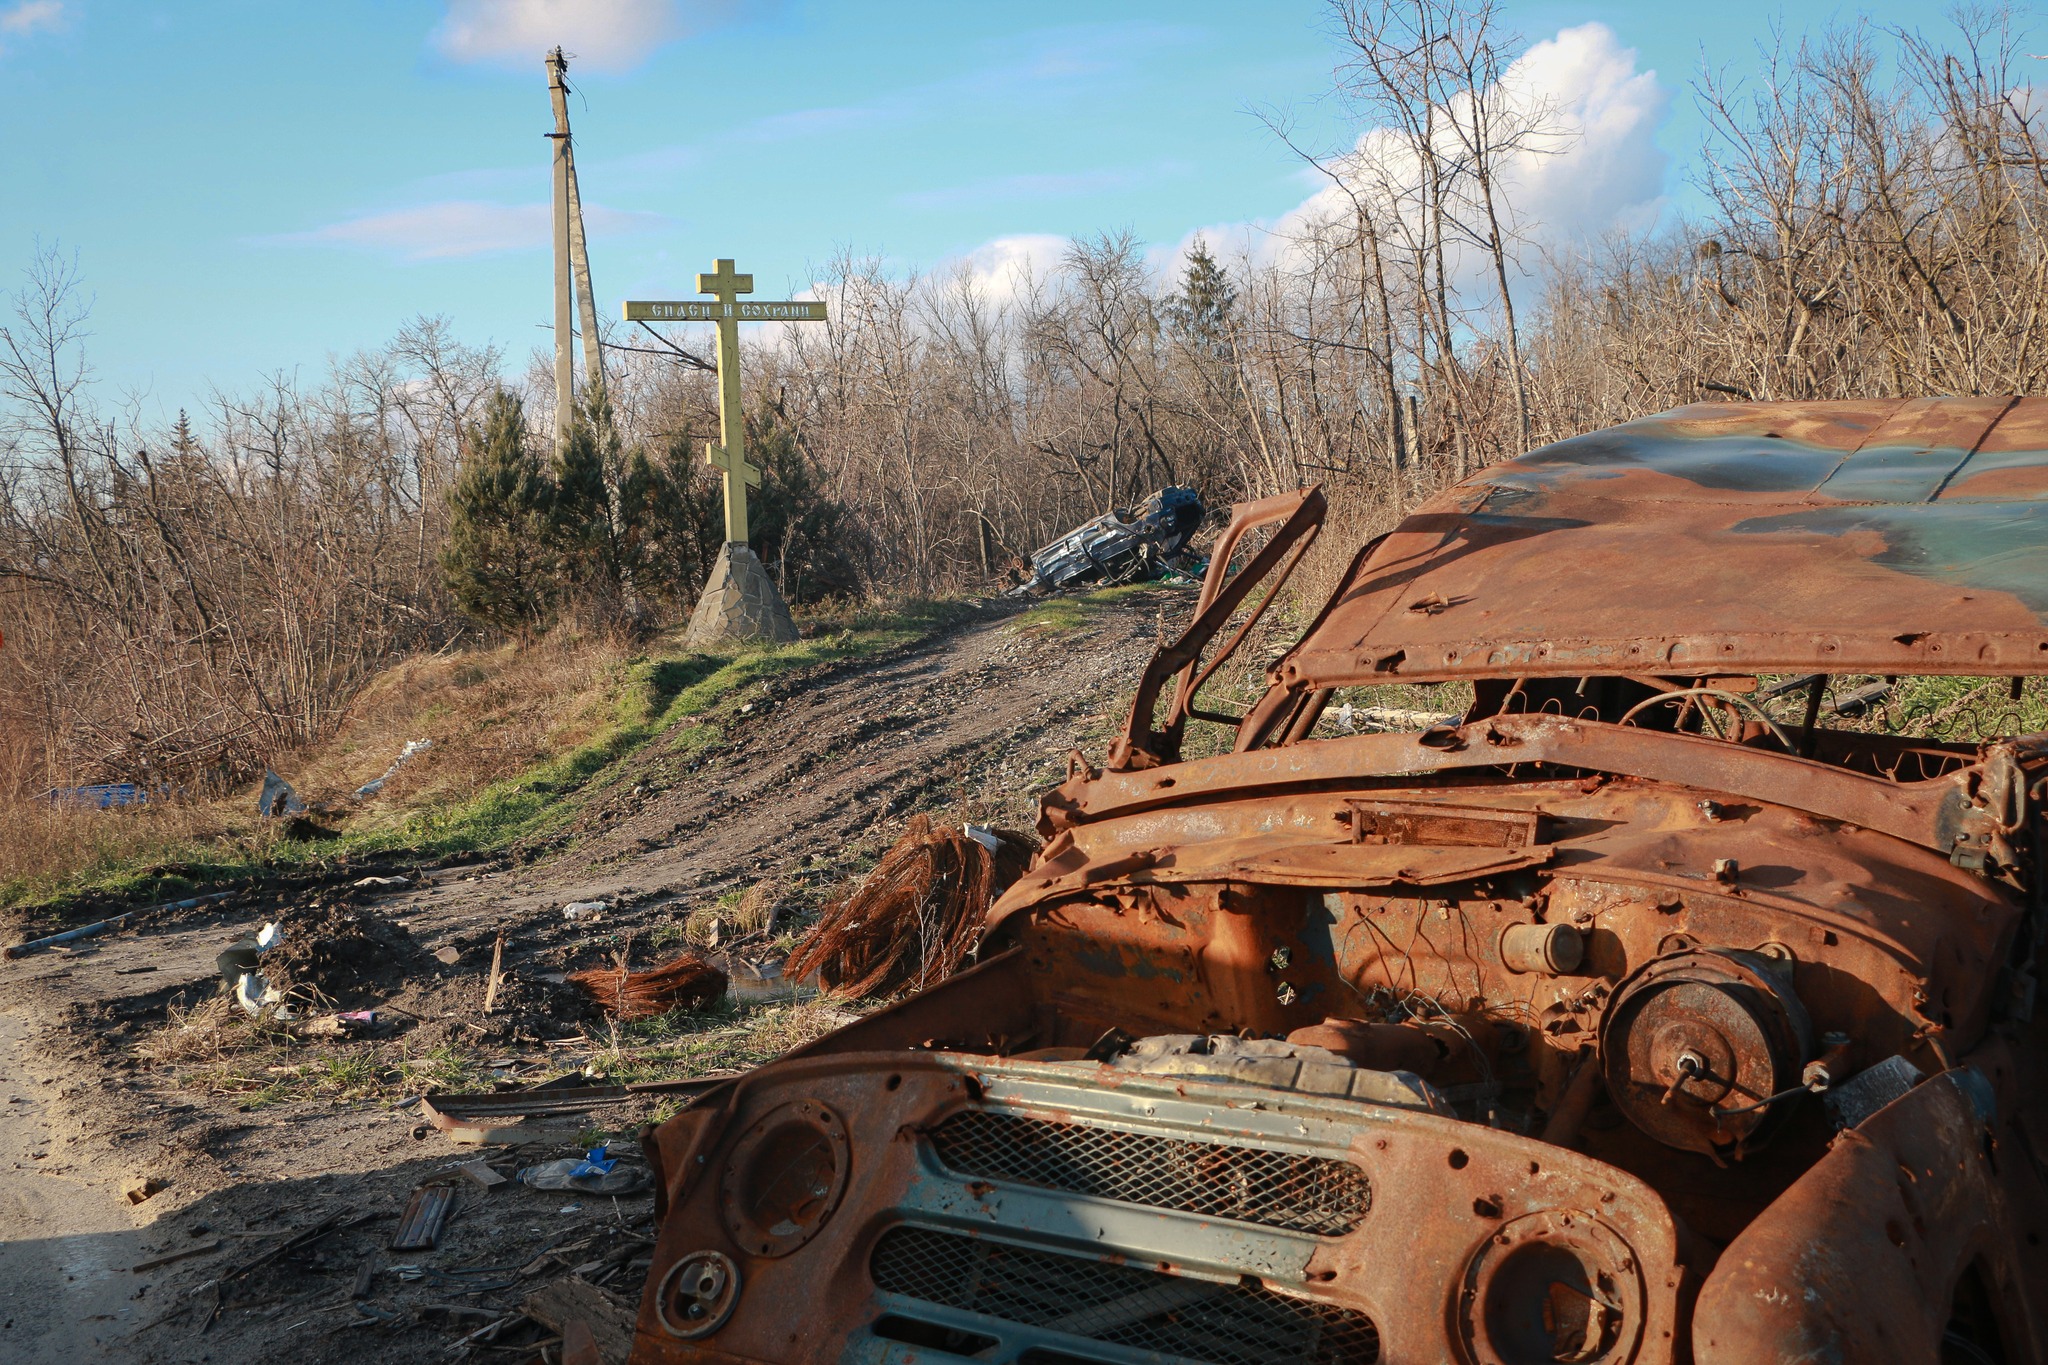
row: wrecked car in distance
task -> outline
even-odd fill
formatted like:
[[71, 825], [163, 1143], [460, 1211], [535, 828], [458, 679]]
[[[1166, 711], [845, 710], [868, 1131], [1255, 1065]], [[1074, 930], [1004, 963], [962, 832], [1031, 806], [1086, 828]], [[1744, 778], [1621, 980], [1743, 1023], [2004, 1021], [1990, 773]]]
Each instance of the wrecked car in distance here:
[[[1240, 507], [1216, 548], [1192, 624], [1142, 674], [1127, 728], [1099, 768], [1080, 762], [1042, 804], [1043, 852], [993, 908], [974, 968], [703, 1096], [649, 1136], [662, 1220], [632, 1358], [652, 1362], [1389, 1362], [2040, 1362], [2048, 1356], [2048, 1049], [2036, 1000], [2048, 735], [2016, 733], [2048, 670], [2048, 399], [1935, 399], [1688, 407], [1548, 446], [1450, 487], [1358, 553], [1329, 602], [1241, 712], [1204, 693], [1316, 535], [1324, 505], [1315, 489]], [[1872, 680], [1953, 679], [1999, 724], [1971, 742], [1853, 724], [1831, 707]], [[1457, 718], [1410, 733], [1319, 734], [1324, 709], [1385, 684], [1465, 688]], [[1226, 753], [1184, 758], [1192, 723], [1228, 729]]]
[[1056, 591], [1093, 583], [1110, 584], [1153, 579], [1170, 570], [1200, 574], [1201, 561], [1189, 548], [1206, 515], [1206, 507], [1195, 489], [1172, 485], [1153, 493], [1132, 509], [1115, 509], [1083, 524], [1031, 555], [1031, 575], [1009, 591], [1012, 596]]

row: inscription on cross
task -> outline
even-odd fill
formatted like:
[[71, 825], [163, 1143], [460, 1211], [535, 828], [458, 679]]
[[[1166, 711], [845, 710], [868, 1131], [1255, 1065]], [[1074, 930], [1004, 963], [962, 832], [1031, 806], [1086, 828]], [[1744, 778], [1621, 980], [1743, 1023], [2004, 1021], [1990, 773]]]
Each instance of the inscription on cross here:
[[713, 272], [700, 272], [697, 277], [698, 292], [712, 296], [711, 300], [659, 301], [627, 301], [623, 307], [626, 321], [711, 322], [717, 324], [717, 362], [721, 439], [706, 445], [707, 462], [722, 471], [727, 543], [744, 544], [749, 539], [746, 488], [760, 485], [760, 471], [746, 460], [737, 326], [740, 322], [825, 321], [826, 304], [814, 301], [739, 301], [739, 295], [753, 292], [753, 275], [735, 272], [733, 259], [719, 258]]

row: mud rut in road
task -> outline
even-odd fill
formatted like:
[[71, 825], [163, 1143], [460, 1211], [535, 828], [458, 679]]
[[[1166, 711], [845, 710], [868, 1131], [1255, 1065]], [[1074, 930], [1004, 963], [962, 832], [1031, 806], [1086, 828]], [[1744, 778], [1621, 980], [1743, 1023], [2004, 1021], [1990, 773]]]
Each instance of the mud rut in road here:
[[[272, 888], [65, 952], [0, 965], [0, 1168], [0, 1357], [13, 1365], [44, 1361], [203, 1361], [229, 1365], [450, 1361], [449, 1343], [570, 1266], [559, 1258], [520, 1278], [549, 1245], [580, 1259], [647, 1233], [648, 1201], [577, 1198], [516, 1187], [463, 1194], [463, 1206], [433, 1252], [385, 1252], [394, 1214], [420, 1179], [479, 1152], [415, 1134], [415, 1113], [374, 1102], [286, 1101], [246, 1111], [236, 1097], [177, 1087], [178, 1067], [140, 1065], [130, 1045], [215, 989], [214, 954], [240, 933], [308, 899]], [[1011, 618], [982, 620], [881, 658], [833, 663], [776, 679], [747, 714], [722, 719], [723, 735], [693, 752], [664, 735], [604, 773], [567, 833], [509, 868], [442, 868], [417, 889], [361, 902], [403, 924], [445, 981], [423, 999], [446, 1005], [481, 993], [479, 945], [508, 930], [507, 974], [605, 960], [589, 927], [563, 921], [565, 901], [609, 900], [603, 939], [673, 920], [708, 898], [767, 876], [831, 878], [853, 849], [879, 849], [914, 809], [1018, 822], [1078, 744], [1096, 757], [1161, 629], [1183, 620], [1193, 593], [1166, 588], [1099, 605], [1079, 631], [1035, 635]], [[214, 1275], [337, 1211], [388, 1216], [330, 1237], [306, 1255], [248, 1277], [205, 1331], [203, 1306], [162, 1318]], [[498, 1278], [398, 1285], [388, 1269], [401, 1261], [427, 1268], [508, 1267]], [[364, 1261], [381, 1267], [376, 1300], [401, 1310], [391, 1327], [365, 1319], [349, 1296]], [[131, 1175], [168, 1180], [169, 1189], [131, 1210], [118, 1188]], [[215, 1242], [223, 1249], [137, 1274], [129, 1267]], [[459, 1007], [432, 1025], [441, 1036], [463, 1037]], [[451, 946], [460, 952], [452, 968], [428, 956]], [[638, 1279], [622, 1275], [612, 1287], [633, 1295]]]

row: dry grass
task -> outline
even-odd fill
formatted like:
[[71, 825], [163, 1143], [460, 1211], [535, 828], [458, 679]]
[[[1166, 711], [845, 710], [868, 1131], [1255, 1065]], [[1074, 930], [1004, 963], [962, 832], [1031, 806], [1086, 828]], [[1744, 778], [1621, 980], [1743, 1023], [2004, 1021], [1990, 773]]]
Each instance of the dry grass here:
[[698, 948], [718, 947], [740, 938], [765, 932], [774, 918], [776, 909], [784, 898], [784, 889], [778, 879], [766, 878], [741, 891], [724, 894], [711, 902], [693, 907], [683, 921], [682, 932], [685, 941]]
[[584, 741], [610, 721], [616, 677], [629, 649], [604, 639], [557, 632], [533, 644], [419, 657], [400, 663], [377, 676], [358, 696], [334, 739], [305, 757], [294, 778], [303, 797], [345, 801], [356, 788], [380, 776], [409, 741], [429, 738], [434, 746], [407, 762], [365, 806], [373, 812], [398, 812], [465, 801], [492, 784]]
[[0, 905], [37, 902], [79, 882], [97, 883], [126, 874], [144, 881], [141, 871], [153, 865], [259, 857], [272, 836], [258, 827], [251, 800], [246, 814], [238, 810], [240, 802], [161, 802], [139, 807], [106, 810], [57, 807], [35, 797], [0, 798]]
[[[303, 753], [276, 755], [271, 763], [308, 802], [330, 802], [336, 813], [317, 817], [356, 830], [397, 822], [413, 812], [458, 805], [492, 784], [583, 742], [613, 724], [627, 650], [607, 640], [559, 632], [534, 644], [420, 657], [400, 663], [375, 677], [360, 693], [335, 738]], [[63, 808], [29, 796], [0, 799], [0, 906], [36, 904], [73, 889], [92, 886], [141, 898], [176, 894], [181, 882], [154, 876], [151, 869], [175, 863], [226, 870], [263, 861], [282, 841], [279, 828], [255, 815], [254, 787], [216, 800], [171, 800], [118, 810]], [[354, 789], [382, 774], [409, 739], [433, 740], [365, 804], [351, 800]]]

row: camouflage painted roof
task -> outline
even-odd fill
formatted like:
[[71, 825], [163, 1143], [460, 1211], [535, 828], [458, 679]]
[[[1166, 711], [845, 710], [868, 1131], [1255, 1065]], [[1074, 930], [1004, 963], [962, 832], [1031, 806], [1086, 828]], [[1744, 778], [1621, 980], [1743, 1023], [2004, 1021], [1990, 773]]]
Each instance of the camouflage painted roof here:
[[1938, 398], [1777, 404], [1698, 404], [1549, 445], [1474, 476], [1421, 506], [1354, 568], [1318, 625], [1282, 666], [1284, 676], [1309, 686], [1481, 676], [1790, 671], [1995, 674], [2048, 672], [2048, 398]]

